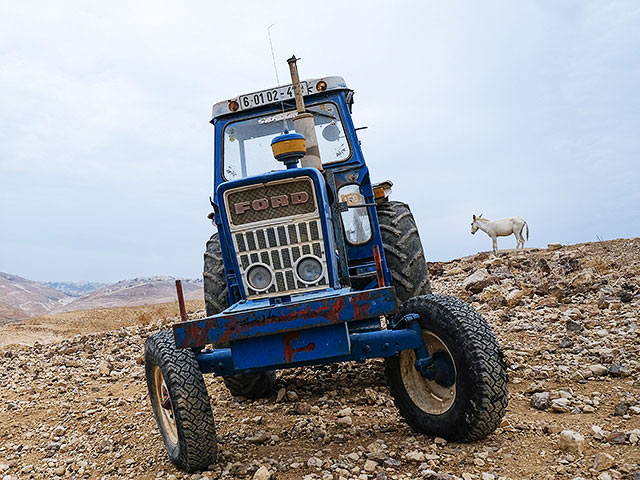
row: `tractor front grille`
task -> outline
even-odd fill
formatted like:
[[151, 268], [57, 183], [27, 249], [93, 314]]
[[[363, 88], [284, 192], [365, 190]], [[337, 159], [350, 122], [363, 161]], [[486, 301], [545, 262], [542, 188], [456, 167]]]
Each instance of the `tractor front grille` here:
[[319, 220], [312, 220], [264, 228], [234, 234], [234, 244], [243, 276], [250, 266], [256, 263], [261, 263], [271, 268], [275, 275], [274, 282], [266, 292], [255, 292], [245, 281], [248, 296], [284, 294], [316, 287], [328, 287], [328, 282], [326, 269], [317, 283], [310, 285], [303, 283], [297, 276], [295, 269], [296, 262], [304, 256], [314, 256], [320, 260], [322, 264], [326, 265], [324, 248]]
[[[260, 298], [328, 288], [329, 284], [326, 255], [321, 221], [318, 211], [315, 191], [311, 179], [307, 177], [298, 177], [287, 182], [281, 181], [230, 190], [225, 195], [226, 208], [231, 220], [230, 228], [235, 252], [247, 298]], [[248, 202], [260, 201], [264, 198], [269, 199], [290, 196], [292, 192], [306, 192], [309, 196], [308, 201], [303, 204], [286, 205], [255, 212], [246, 210], [247, 216], [236, 213], [234, 205], [239, 203], [246, 206]], [[318, 281], [312, 284], [307, 284], [301, 281], [296, 272], [296, 263], [300, 258], [312, 256], [318, 259], [323, 266], [323, 272]], [[264, 291], [255, 291], [247, 280], [247, 272], [254, 264], [261, 264], [270, 269], [273, 275], [273, 283]]]

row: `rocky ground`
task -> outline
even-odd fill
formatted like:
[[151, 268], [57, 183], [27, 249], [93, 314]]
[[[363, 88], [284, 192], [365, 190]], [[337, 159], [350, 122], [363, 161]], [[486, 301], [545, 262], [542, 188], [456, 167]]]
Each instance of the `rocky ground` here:
[[[412, 433], [397, 413], [384, 382], [381, 361], [285, 371], [280, 374], [278, 395], [259, 401], [241, 401], [230, 396], [220, 379], [207, 376], [218, 431], [220, 460], [207, 471], [189, 475], [177, 471], [167, 459], [149, 407], [142, 363], [143, 341], [150, 332], [171, 323], [169, 309], [129, 315], [112, 331], [92, 333], [80, 329], [70, 338], [53, 337], [51, 344], [33, 343], [33, 335], [23, 341], [19, 331], [0, 328], [4, 346], [0, 347], [2, 399], [0, 403], [0, 479], [56, 478], [263, 479], [466, 479], [640, 479], [640, 317], [640, 238], [570, 246], [557, 249], [481, 254], [451, 262], [430, 264], [434, 291], [460, 296], [470, 302], [489, 320], [503, 347], [509, 368], [510, 403], [503, 425], [486, 440], [472, 444], [456, 444]], [[27, 345], [8, 345], [7, 337]]]

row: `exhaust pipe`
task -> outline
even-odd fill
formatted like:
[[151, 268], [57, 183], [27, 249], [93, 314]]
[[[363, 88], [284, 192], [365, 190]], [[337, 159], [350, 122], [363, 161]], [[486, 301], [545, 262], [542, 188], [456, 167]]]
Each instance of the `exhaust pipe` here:
[[296, 63], [298, 59], [294, 55], [287, 60], [290, 70], [297, 110], [298, 114], [293, 120], [294, 127], [296, 132], [301, 134], [305, 137], [306, 147], [306, 153], [301, 160], [301, 167], [315, 168], [321, 171], [323, 170], [315, 129], [313, 114], [306, 112]]

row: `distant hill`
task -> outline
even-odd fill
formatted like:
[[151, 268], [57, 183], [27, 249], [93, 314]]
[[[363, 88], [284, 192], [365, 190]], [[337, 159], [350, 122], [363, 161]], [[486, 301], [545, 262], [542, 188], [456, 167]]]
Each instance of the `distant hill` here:
[[14, 320], [47, 314], [56, 312], [66, 303], [69, 301], [69, 297], [64, 293], [50, 287], [28, 279], [15, 275], [0, 272], [0, 321], [5, 320]]
[[[15, 275], [0, 272], [0, 324], [32, 317], [75, 310], [122, 306], [135, 306], [176, 301], [175, 278], [167, 276], [142, 277], [121, 281], [111, 285], [107, 285], [94, 282], [77, 283], [71, 282], [52, 282], [40, 283]], [[182, 279], [184, 296], [188, 300], [203, 300], [203, 280], [194, 280]]]
[[[81, 296], [63, 307], [60, 311], [80, 310], [98, 308], [121, 306], [134, 306], [147, 304], [171, 302], [176, 300], [175, 277], [158, 276], [157, 277], [137, 278], [121, 281]], [[185, 298], [190, 300], [203, 299], [203, 281], [189, 280], [182, 280], [182, 285]]]
[[40, 283], [64, 293], [69, 296], [74, 297], [78, 297], [99, 289], [107, 287], [109, 283], [89, 282], [69, 282], [58, 281], [54, 282], [38, 282]]

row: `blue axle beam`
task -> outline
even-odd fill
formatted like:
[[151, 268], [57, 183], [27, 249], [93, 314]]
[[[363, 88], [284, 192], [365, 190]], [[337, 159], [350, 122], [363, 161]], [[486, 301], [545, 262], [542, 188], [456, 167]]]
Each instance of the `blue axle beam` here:
[[[367, 359], [393, 356], [404, 350], [414, 350], [416, 354], [416, 367], [427, 379], [432, 375], [425, 368], [433, 362], [425, 347], [418, 321], [412, 321], [404, 328], [396, 330], [380, 330], [369, 332], [348, 334], [348, 342], [350, 347], [348, 353], [326, 356], [318, 358], [297, 360], [295, 356], [290, 362], [285, 361], [278, 363], [249, 368], [238, 368], [234, 361], [233, 348], [219, 348], [212, 350], [205, 350], [197, 353], [197, 360], [203, 373], [214, 373], [221, 376], [255, 372], [273, 369], [290, 368], [312, 365], [328, 364], [337, 362], [354, 361], [363, 361]], [[238, 356], [239, 360], [245, 356], [244, 352]], [[256, 357], [259, 357], [259, 352], [255, 352]], [[240, 363], [245, 363], [241, 359]]]

